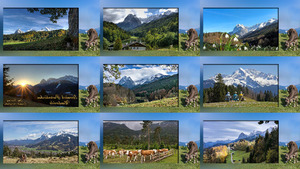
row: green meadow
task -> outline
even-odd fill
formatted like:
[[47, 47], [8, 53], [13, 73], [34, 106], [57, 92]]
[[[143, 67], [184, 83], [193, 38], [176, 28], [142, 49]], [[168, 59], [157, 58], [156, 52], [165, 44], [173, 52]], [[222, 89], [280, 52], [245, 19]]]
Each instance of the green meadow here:
[[[50, 38], [46, 40], [43, 40], [35, 42], [27, 42], [29, 43], [16, 41], [17, 42], [8, 42], [3, 44], [3, 49], [5, 49], [1, 53], [2, 56], [100, 56], [100, 43], [98, 43], [98, 50], [95, 51], [92, 49], [85, 50], [85, 41], [87, 41], [89, 37], [85, 34], [80, 34], [79, 37], [79, 50], [75, 51], [59, 51], [59, 45], [63, 39], [63, 37], [60, 37]], [[39, 50], [30, 50], [32, 51], [21, 50], [29, 47], [34, 47], [40, 49], [44, 49], [42, 48], [48, 49], [43, 51]], [[50, 47], [53, 50], [49, 50]]]

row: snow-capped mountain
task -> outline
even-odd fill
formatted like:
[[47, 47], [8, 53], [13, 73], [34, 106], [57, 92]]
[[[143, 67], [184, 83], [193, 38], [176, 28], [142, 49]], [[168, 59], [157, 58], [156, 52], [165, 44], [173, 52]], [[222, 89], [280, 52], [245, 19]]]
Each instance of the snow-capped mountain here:
[[17, 29], [14, 34], [20, 34], [24, 33], [21, 29]]
[[43, 85], [47, 85], [53, 83], [59, 83], [61, 81], [68, 81], [72, 83], [76, 83], [74, 84], [78, 83], [78, 78], [70, 75], [67, 75], [62, 77], [55, 79], [57, 78], [50, 78], [46, 80], [44, 79], [41, 80], [39, 84]]
[[[278, 85], [278, 78], [276, 75], [268, 74], [265, 73], [254, 69], [246, 69], [240, 68], [234, 72], [230, 75], [221, 75], [223, 76], [223, 80], [226, 85], [232, 85], [236, 86], [239, 85], [246, 86], [252, 89], [260, 88], [265, 87], [271, 86]], [[204, 88], [214, 87], [213, 86], [216, 81], [216, 77], [217, 75], [214, 76], [206, 80], [204, 80]]]
[[262, 136], [264, 137], [266, 133], [266, 131], [268, 130], [269, 134], [272, 130], [276, 129], [273, 127], [272, 127], [268, 128], [268, 129], [264, 131], [258, 131], [254, 130], [250, 133], [248, 135], [244, 133], [243, 132], [239, 134], [238, 138], [233, 140], [220, 140], [213, 142], [208, 142], [204, 144], [204, 148], [208, 148], [221, 145], [225, 145], [227, 144], [236, 142], [242, 139], [249, 141], [252, 141], [256, 139], [257, 137]]
[[274, 23], [277, 23], [278, 21], [277, 19], [273, 18], [265, 22], [259, 23], [249, 27], [247, 27], [242, 24], [238, 24], [234, 27], [233, 31], [229, 32], [230, 35], [236, 34], [237, 35], [241, 38], [246, 35], [250, 33], [263, 28]]
[[157, 74], [153, 76], [147, 77], [134, 81], [129, 77], [127, 76], [122, 77], [120, 81], [119, 80], [118, 84], [124, 87], [131, 88], [132, 88], [138, 85], [142, 85], [150, 83], [167, 77], [170, 75], [164, 75], [160, 73]]
[[139, 18], [142, 23], [142, 24], [147, 23], [148, 23], [155, 20], [160, 19], [173, 13], [175, 13], [171, 11], [167, 11], [161, 14], [152, 15], [146, 18]]

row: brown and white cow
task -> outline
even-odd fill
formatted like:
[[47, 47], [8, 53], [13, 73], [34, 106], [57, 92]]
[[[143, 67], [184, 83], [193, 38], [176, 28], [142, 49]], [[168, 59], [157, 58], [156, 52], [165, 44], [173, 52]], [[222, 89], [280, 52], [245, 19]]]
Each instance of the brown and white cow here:
[[115, 150], [103, 150], [103, 155], [106, 160], [108, 157], [108, 156], [112, 156], [112, 158], [115, 158], [116, 153], [117, 154]]
[[127, 150], [126, 152], [127, 158], [126, 162], [129, 162], [127, 161], [131, 162], [132, 160], [133, 157], [133, 161], [137, 161], [136, 160], [138, 156], [139, 152], [138, 150], [131, 151]]
[[146, 157], [149, 156], [150, 156], [150, 160], [152, 160], [152, 156], [156, 153], [156, 150], [141, 150], [141, 164], [144, 160], [144, 163], [146, 161]]

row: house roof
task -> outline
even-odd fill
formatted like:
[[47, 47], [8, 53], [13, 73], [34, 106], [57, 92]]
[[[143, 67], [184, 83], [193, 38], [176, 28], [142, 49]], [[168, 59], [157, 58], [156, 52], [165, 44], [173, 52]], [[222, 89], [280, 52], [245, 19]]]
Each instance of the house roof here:
[[147, 46], [145, 45], [140, 42], [133, 42], [125, 45], [123, 45], [123, 48], [132, 46], [145, 47]]

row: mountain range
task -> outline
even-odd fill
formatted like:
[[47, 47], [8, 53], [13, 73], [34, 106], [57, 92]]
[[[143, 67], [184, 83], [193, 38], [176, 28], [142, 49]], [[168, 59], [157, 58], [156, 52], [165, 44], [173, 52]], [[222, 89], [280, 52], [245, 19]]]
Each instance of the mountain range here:
[[153, 76], [147, 77], [134, 81], [130, 78], [132, 77], [126, 76], [122, 77], [118, 83], [120, 85], [124, 87], [132, 89], [133, 88], [139, 85], [141, 85], [148, 84], [161, 79], [169, 77], [171, 75], [164, 75], [160, 73], [154, 75]]
[[[272, 91], [274, 93], [278, 93], [278, 76], [270, 74], [267, 74], [263, 72], [253, 69], [247, 69], [239, 68], [230, 75], [226, 75], [222, 74], [223, 80], [226, 85], [232, 85], [236, 86], [239, 85], [246, 86], [251, 89], [257, 92], [268, 90]], [[203, 81], [203, 85], [204, 89], [207, 88], [213, 87], [216, 81], [216, 79], [217, 73], [216, 75], [208, 79]]]
[[[43, 79], [37, 84], [33, 86], [29, 85], [27, 85], [27, 88], [34, 92], [35, 94], [42, 91], [44, 89], [47, 93], [48, 94], [74, 94], [78, 93], [78, 78], [70, 75], [68, 75], [58, 78], [52, 78], [46, 79], [48, 80]], [[14, 87], [19, 87], [19, 85], [18, 85]]]
[[117, 23], [117, 27], [118, 26], [124, 30], [127, 31], [129, 31], [138, 27], [142, 25], [148, 24], [149, 23], [153, 21], [155, 21], [170, 15], [174, 13], [174, 12], [167, 11], [167, 12], [160, 14], [152, 15], [146, 18], [139, 18], [135, 15], [131, 14], [128, 14], [122, 22]]
[[233, 31], [229, 32], [230, 36], [231, 35], [235, 34], [239, 36], [239, 38], [242, 38], [247, 35], [252, 33], [253, 32], [257, 31], [272, 24], [277, 24], [278, 22], [278, 20], [274, 18], [271, 19], [265, 22], [259, 23], [249, 27], [245, 26], [242, 24], [238, 24], [234, 27]]
[[[30, 29], [26, 31], [26, 32], [35, 31], [37, 32], [42, 31], [50, 31], [54, 30], [51, 28], [46, 27], [42, 28], [39, 30]], [[20, 28], [16, 30], [14, 34], [20, 34], [25, 33], [24, 30], [23, 32]]]
[[42, 134], [39, 138], [33, 139], [18, 139], [14, 140], [4, 141], [4, 145], [11, 146], [24, 146], [28, 148], [34, 148], [38, 150], [59, 150], [64, 152], [68, 151], [72, 151], [76, 149], [78, 145], [78, 134], [73, 132], [59, 131], [61, 132], [53, 133], [46, 133]]
[[267, 130], [270, 132], [275, 128], [271, 127], [266, 130], [264, 131], [255, 131], [255, 130], [248, 134], [248, 135], [244, 133], [243, 132], [239, 134], [239, 135], [236, 139], [232, 140], [228, 139], [230, 140], [220, 140], [213, 142], [208, 142], [204, 143], [204, 148], [209, 148], [222, 145], [227, 145], [227, 144], [236, 142], [242, 139], [244, 140], [251, 141], [255, 140], [257, 137], [262, 136], [264, 137]]

